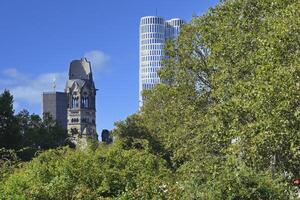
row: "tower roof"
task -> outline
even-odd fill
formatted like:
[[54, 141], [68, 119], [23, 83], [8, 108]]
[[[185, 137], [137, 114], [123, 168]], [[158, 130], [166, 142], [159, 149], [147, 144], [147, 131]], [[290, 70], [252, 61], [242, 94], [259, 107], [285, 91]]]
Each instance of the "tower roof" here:
[[69, 80], [76, 79], [80, 79], [87, 80], [92, 79], [92, 74], [91, 65], [89, 61], [85, 58], [83, 58], [79, 60], [74, 60], [70, 63], [69, 74]]

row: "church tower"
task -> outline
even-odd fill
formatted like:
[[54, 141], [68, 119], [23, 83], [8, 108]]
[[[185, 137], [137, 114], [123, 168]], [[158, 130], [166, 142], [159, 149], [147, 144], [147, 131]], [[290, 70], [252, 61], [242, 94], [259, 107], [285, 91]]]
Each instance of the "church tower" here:
[[68, 117], [68, 122], [67, 126], [68, 132], [72, 138], [73, 142], [77, 145], [83, 146], [83, 147], [87, 145], [87, 140], [89, 139], [98, 140], [98, 136], [96, 132], [96, 108], [95, 106], [96, 90], [93, 79], [91, 65], [89, 61], [85, 57], [80, 60], [74, 60], [70, 63], [69, 74], [69, 78], [67, 82], [65, 92], [67, 93], [68, 101], [68, 106], [67, 113]]

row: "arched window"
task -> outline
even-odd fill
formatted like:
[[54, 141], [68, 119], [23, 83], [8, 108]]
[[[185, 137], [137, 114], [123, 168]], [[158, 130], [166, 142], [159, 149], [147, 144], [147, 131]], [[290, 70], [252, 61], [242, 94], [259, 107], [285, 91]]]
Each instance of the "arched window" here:
[[89, 106], [89, 101], [88, 97], [82, 97], [81, 102], [81, 107], [84, 108], [88, 108]]
[[73, 95], [72, 100], [72, 108], [78, 108], [79, 106], [79, 97]]

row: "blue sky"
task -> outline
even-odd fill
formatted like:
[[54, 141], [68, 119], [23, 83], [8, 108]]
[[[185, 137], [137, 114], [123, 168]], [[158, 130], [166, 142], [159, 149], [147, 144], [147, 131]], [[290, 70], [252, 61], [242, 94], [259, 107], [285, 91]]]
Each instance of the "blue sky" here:
[[15, 98], [15, 110], [19, 111], [24, 108], [33, 113], [41, 114], [41, 92], [46, 91], [51, 91], [52, 79], [56, 77], [58, 91], [63, 91], [67, 77], [68, 66], [71, 61], [85, 56], [91, 60], [96, 87], [99, 89], [97, 96], [97, 129], [99, 134], [103, 128], [112, 129], [114, 122], [124, 119], [138, 110], [138, 81], [139, 51], [139, 20], [141, 16], [155, 15], [157, 9], [158, 15], [167, 19], [178, 17], [189, 21], [193, 14], [202, 15], [208, 8], [217, 4], [218, 0], [108, 0], [0, 0], [0, 7], [0, 90], [10, 89]]

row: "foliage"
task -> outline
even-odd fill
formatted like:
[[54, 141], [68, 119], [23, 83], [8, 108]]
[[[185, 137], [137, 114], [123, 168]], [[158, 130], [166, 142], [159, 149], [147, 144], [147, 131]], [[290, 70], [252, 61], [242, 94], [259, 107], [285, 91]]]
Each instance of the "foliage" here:
[[164, 149], [163, 148], [160, 140], [154, 135], [150, 133], [148, 129], [147, 129], [143, 120], [139, 114], [135, 114], [130, 116], [125, 120], [116, 123], [116, 128], [112, 133], [118, 140], [122, 145], [123, 150], [124, 149], [143, 149], [152, 153], [163, 157], [168, 161], [168, 152]]
[[213, 103], [206, 117], [210, 120], [205, 131], [210, 133], [210, 137], [222, 145], [220, 150], [224, 153], [240, 154], [248, 165], [257, 169], [268, 169], [271, 164], [274, 170], [283, 173], [291, 173], [295, 176], [299, 176], [299, 152], [300, 138], [299, 129], [300, 121], [297, 115], [300, 99], [299, 92], [299, 75], [300, 71], [299, 50], [300, 33], [299, 24], [299, 5], [297, 1], [288, 1], [282, 0], [272, 1], [268, 0], [260, 1], [226, 1], [210, 11], [202, 17], [194, 20], [194, 24], [199, 30], [204, 44], [210, 51], [208, 62], [217, 69], [208, 79], [211, 85], [211, 96]]
[[0, 182], [4, 180], [10, 176], [14, 171], [14, 170], [20, 162], [17, 155], [15, 151], [11, 150], [8, 150], [3, 148], [1, 149], [0, 150]]
[[16, 116], [19, 122], [20, 129], [23, 137], [22, 144], [23, 147], [30, 147], [39, 149], [43, 150], [51, 148], [55, 148], [61, 146], [65, 144], [68, 136], [67, 131], [62, 128], [53, 120], [52, 116], [48, 113], [44, 113], [42, 120], [38, 115], [32, 114], [30, 115], [28, 111], [24, 110], [20, 112]]
[[283, 177], [277, 176], [268, 171], [255, 171], [239, 161], [234, 158], [229, 158], [223, 165], [220, 170], [215, 171], [215, 172], [204, 185], [197, 185], [196, 179], [195, 181], [187, 184], [187, 190], [185, 198], [188, 199], [197, 199], [218, 200], [241, 199], [246, 200], [261, 199], [284, 200], [288, 200], [292, 198], [296, 198], [296, 192], [295, 188], [291, 188], [292, 186], [285, 182]]
[[13, 96], [8, 92], [10, 91], [6, 90], [0, 95], [0, 148], [17, 148], [20, 144], [21, 139], [21, 135], [19, 132], [17, 124], [17, 120], [14, 115], [13, 104]]
[[52, 118], [49, 113], [45, 113], [42, 120], [39, 116], [35, 114], [31, 114], [26, 110], [22, 110], [16, 115], [14, 115], [13, 104], [13, 97], [7, 89], [0, 96], [0, 148], [10, 149], [15, 150], [15, 153], [23, 160], [30, 160], [39, 151], [62, 146], [69, 144], [68, 138], [67, 131], [60, 127]]
[[[162, 83], [153, 89], [144, 92], [144, 103], [139, 113], [130, 116], [125, 120], [117, 123], [113, 133], [116, 140], [112, 145], [90, 143], [87, 151], [72, 150], [67, 148], [46, 151], [29, 163], [6, 174], [0, 185], [1, 199], [214, 199], [295, 199], [295, 189], [291, 185], [291, 179], [299, 178], [300, 158], [300, 42], [300, 4], [295, 0], [224, 0], [202, 16], [193, 18], [192, 22], [182, 27], [180, 36], [175, 40], [168, 41], [165, 48], [166, 59], [159, 73]], [[61, 146], [64, 136], [50, 120], [43, 121], [36, 116], [22, 112], [15, 118], [12, 108], [12, 97], [6, 92], [1, 96], [0, 100], [7, 102], [0, 112], [0, 137], [13, 142], [19, 135], [18, 129], [25, 137], [22, 144], [35, 148], [47, 149]], [[15, 128], [11, 122], [18, 119], [20, 126]]]
[[[228, 156], [234, 156], [242, 162], [246, 173], [256, 173], [264, 175], [267, 181], [269, 177], [268, 173], [285, 175], [286, 184], [290, 183], [291, 177], [299, 177], [300, 143], [300, 121], [298, 115], [300, 98], [299, 93], [300, 71], [299, 48], [300, 34], [299, 5], [298, 1], [276, 0], [228, 0], [222, 2], [216, 7], [211, 9], [203, 16], [194, 18], [191, 23], [184, 26], [178, 39], [167, 42], [165, 52], [167, 58], [160, 74], [163, 83], [152, 90], [144, 93], [145, 104], [141, 110], [141, 115], [145, 128], [160, 141], [163, 147], [169, 151], [172, 162], [180, 181], [191, 184], [183, 184], [186, 189], [196, 183], [197, 187], [209, 187], [214, 184], [218, 185], [218, 180], [209, 179], [216, 173], [224, 173], [224, 177], [233, 175], [223, 169], [223, 163], [228, 163]], [[285, 184], [278, 183], [279, 186], [289, 191]], [[262, 184], [265, 180], [252, 177]], [[274, 193], [270, 192], [267, 199], [272, 197]], [[271, 192], [272, 185], [268, 185]]]
[[169, 170], [165, 166], [165, 162], [160, 158], [144, 151], [136, 150], [122, 150], [119, 143], [116, 143], [111, 146], [104, 145], [99, 147], [94, 151], [90, 150], [82, 151], [65, 148], [56, 150], [50, 150], [41, 154], [11, 176], [0, 187], [2, 190], [1, 199], [98, 199], [108, 199], [112, 198], [129, 199], [151, 199], [155, 198], [166, 199], [173, 199], [176, 189], [172, 184], [172, 177]]

